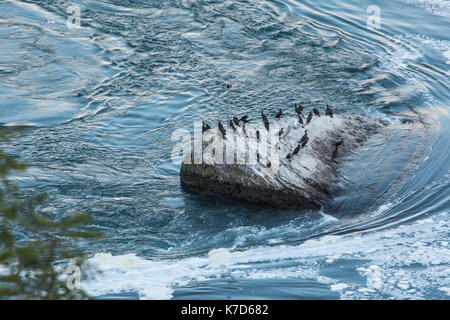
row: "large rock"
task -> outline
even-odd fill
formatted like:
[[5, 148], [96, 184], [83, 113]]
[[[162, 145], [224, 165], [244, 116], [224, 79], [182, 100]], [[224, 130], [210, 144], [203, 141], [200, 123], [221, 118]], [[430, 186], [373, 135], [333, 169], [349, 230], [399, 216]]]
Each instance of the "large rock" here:
[[[194, 164], [194, 153], [189, 154], [184, 158], [180, 173], [182, 183], [193, 191], [210, 195], [246, 200], [251, 202], [283, 208], [294, 207], [308, 209], [319, 209], [329, 197], [329, 189], [336, 177], [336, 171], [340, 161], [345, 154], [357, 147], [370, 135], [376, 133], [382, 125], [380, 121], [368, 117], [336, 115], [332, 118], [328, 116], [315, 117], [308, 125], [302, 126], [297, 118], [289, 117], [271, 121], [269, 133], [261, 121], [247, 124], [244, 132], [241, 126], [235, 131], [228, 126], [225, 140], [218, 129], [210, 129], [203, 134], [200, 153], [200, 164], [198, 155]], [[309, 142], [295, 155], [289, 159], [285, 157], [293, 152], [306, 130], [308, 130]], [[332, 155], [335, 149], [335, 143], [341, 139], [345, 141], [338, 149], [337, 157], [333, 160]], [[284, 133], [279, 137], [279, 131], [283, 127]], [[231, 156], [226, 160], [227, 150]], [[261, 139], [257, 140], [257, 129]], [[259, 162], [257, 162], [257, 153], [259, 153]]]

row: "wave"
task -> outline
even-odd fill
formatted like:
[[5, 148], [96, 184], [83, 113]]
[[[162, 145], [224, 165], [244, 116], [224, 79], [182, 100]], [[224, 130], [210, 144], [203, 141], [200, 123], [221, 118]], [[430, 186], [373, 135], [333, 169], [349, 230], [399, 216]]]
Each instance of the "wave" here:
[[447, 0], [401, 0], [401, 1], [411, 5], [423, 8], [428, 12], [439, 16], [449, 17], [450, 15], [450, 2]]
[[[450, 296], [450, 281], [449, 274], [450, 252], [448, 237], [450, 215], [445, 211], [428, 218], [376, 232], [346, 236], [334, 236], [328, 235], [293, 246], [281, 245], [270, 247], [263, 246], [241, 251], [224, 248], [213, 249], [205, 256], [188, 258], [179, 260], [148, 260], [132, 254], [114, 256], [108, 253], [98, 253], [88, 261], [102, 273], [96, 279], [82, 284], [83, 289], [95, 296], [112, 293], [129, 292], [137, 292], [141, 299], [170, 299], [178, 288], [191, 283], [212, 281], [222, 278], [245, 279], [302, 278], [328, 286], [330, 291], [336, 291], [342, 299], [377, 299], [394, 298], [398, 299], [427, 298], [431, 291], [440, 292], [441, 299]], [[324, 270], [337, 263], [351, 258], [354, 262], [346, 271], [347, 275], [324, 275]], [[355, 282], [349, 279], [348, 274], [354, 274]], [[357, 281], [362, 277], [364, 281]]]

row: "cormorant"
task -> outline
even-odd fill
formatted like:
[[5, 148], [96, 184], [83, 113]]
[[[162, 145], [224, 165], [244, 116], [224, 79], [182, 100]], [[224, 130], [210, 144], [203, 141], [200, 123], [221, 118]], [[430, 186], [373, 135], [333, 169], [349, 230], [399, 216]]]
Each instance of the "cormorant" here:
[[309, 140], [309, 138], [307, 134], [307, 130], [305, 130], [305, 133], [301, 139], [300, 142], [302, 145], [302, 147], [306, 147], [305, 146]]
[[239, 119], [237, 117], [233, 117], [233, 121], [236, 126], [239, 126]]
[[284, 132], [284, 128], [281, 128], [278, 134], [280, 137]]
[[263, 122], [268, 122], [268, 120], [263, 111], [261, 111], [261, 114]]
[[335, 160], [337, 156], [338, 152], [338, 145], [335, 145], [335, 149], [332, 155], [332, 160]]
[[294, 148], [293, 155], [299, 154], [298, 153], [300, 150], [300, 145], [299, 143], [295, 149]]
[[304, 125], [304, 122], [301, 116], [301, 114], [298, 114], [299, 123], [303, 125]]
[[310, 112], [307, 119], [307, 124], [309, 124], [312, 119], [313, 114], [311, 110]]
[[271, 167], [271, 163], [270, 160], [267, 164], [267, 167], [270, 168]]
[[208, 130], [212, 128], [208, 125], [208, 124], [203, 121], [202, 129], [202, 133], [206, 132]]
[[281, 117], [282, 113], [283, 115], [282, 109], [281, 109], [276, 113], [275, 118], [277, 118], [277, 119]]
[[342, 145], [344, 142], [343, 138], [341, 138], [341, 140], [336, 142], [335, 145], [335, 149], [332, 155], [332, 160], [335, 160], [338, 154], [338, 147]]
[[307, 137], [307, 134], [308, 130], [305, 130], [305, 132], [300, 141], [300, 143], [303, 143]]
[[303, 106], [299, 104], [298, 110], [300, 114], [301, 113], [302, 113], [304, 109], [304, 107]]
[[256, 132], [257, 141], [261, 140], [260, 139], [260, 133], [258, 129]]
[[308, 142], [309, 141], [309, 137], [306, 137], [306, 139], [302, 144], [302, 148], [304, 148]]
[[247, 118], [248, 118], [248, 115], [244, 115], [246, 116], [241, 117], [240, 121], [241, 121], [245, 124], [249, 122]]
[[222, 124], [221, 124], [219, 120], [218, 126], [219, 130], [222, 134], [222, 135], [224, 139], [226, 135], [226, 131]]
[[291, 154], [288, 153], [286, 157], [286, 159], [291, 159]]
[[327, 105], [326, 110], [326, 115], [331, 116], [329, 117], [333, 118], [333, 112], [331, 108]]
[[312, 109], [315, 115], [319, 117], [320, 117], [320, 112], [315, 108]]
[[257, 153], [257, 160], [258, 164], [260, 160], [260, 156], [258, 152]]
[[296, 114], [299, 116], [301, 116], [303, 111], [303, 107], [301, 106], [297, 107], [297, 104], [294, 104]]
[[269, 130], [269, 122], [263, 111], [261, 111], [262, 120], [263, 120], [265, 128], [266, 128], [268, 132]]
[[232, 120], [231, 119], [229, 123], [230, 125], [230, 127], [234, 130], [232, 131], [236, 131], [236, 127], [234, 125]]

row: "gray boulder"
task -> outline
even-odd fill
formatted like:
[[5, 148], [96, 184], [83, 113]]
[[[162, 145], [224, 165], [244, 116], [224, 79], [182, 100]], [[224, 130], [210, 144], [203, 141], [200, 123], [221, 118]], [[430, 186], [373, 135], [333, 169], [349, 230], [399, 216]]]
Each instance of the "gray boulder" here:
[[[379, 120], [362, 116], [334, 115], [333, 119], [328, 116], [314, 117], [308, 125], [301, 125], [297, 118], [288, 117], [277, 120], [271, 120], [269, 132], [260, 121], [246, 124], [244, 129], [242, 125], [234, 130], [227, 126], [225, 139], [218, 129], [210, 129], [203, 134], [201, 144], [201, 163], [194, 163], [194, 153], [188, 155], [184, 158], [180, 172], [181, 182], [192, 191], [213, 196], [240, 199], [259, 204], [282, 208], [318, 209], [328, 200], [330, 187], [336, 178], [336, 172], [340, 162], [347, 153], [361, 145], [369, 136], [377, 132], [383, 125]], [[303, 148], [300, 141], [304, 134], [307, 129], [309, 140]], [[293, 153], [300, 142], [298, 154]], [[337, 148], [335, 152], [338, 141], [344, 141]], [[280, 129], [284, 130], [280, 136]]]

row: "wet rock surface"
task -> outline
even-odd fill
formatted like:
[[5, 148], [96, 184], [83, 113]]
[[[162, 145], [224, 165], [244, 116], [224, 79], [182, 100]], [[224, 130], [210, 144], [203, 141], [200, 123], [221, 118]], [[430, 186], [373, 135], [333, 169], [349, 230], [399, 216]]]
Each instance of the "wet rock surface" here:
[[[347, 153], [361, 145], [371, 135], [376, 133], [384, 125], [378, 120], [362, 116], [336, 115], [332, 118], [327, 116], [314, 117], [308, 125], [301, 125], [296, 117], [271, 120], [269, 132], [261, 121], [246, 124], [244, 129], [242, 125], [233, 130], [225, 125], [226, 133], [225, 137], [217, 128], [207, 130], [202, 137], [200, 163], [198, 157], [194, 162], [194, 152], [186, 156], [181, 167], [180, 175], [183, 185], [192, 191], [213, 196], [240, 199], [259, 204], [282, 208], [318, 209], [328, 200], [330, 186], [335, 180], [339, 164]], [[309, 139], [304, 147], [300, 142], [306, 131]]]

